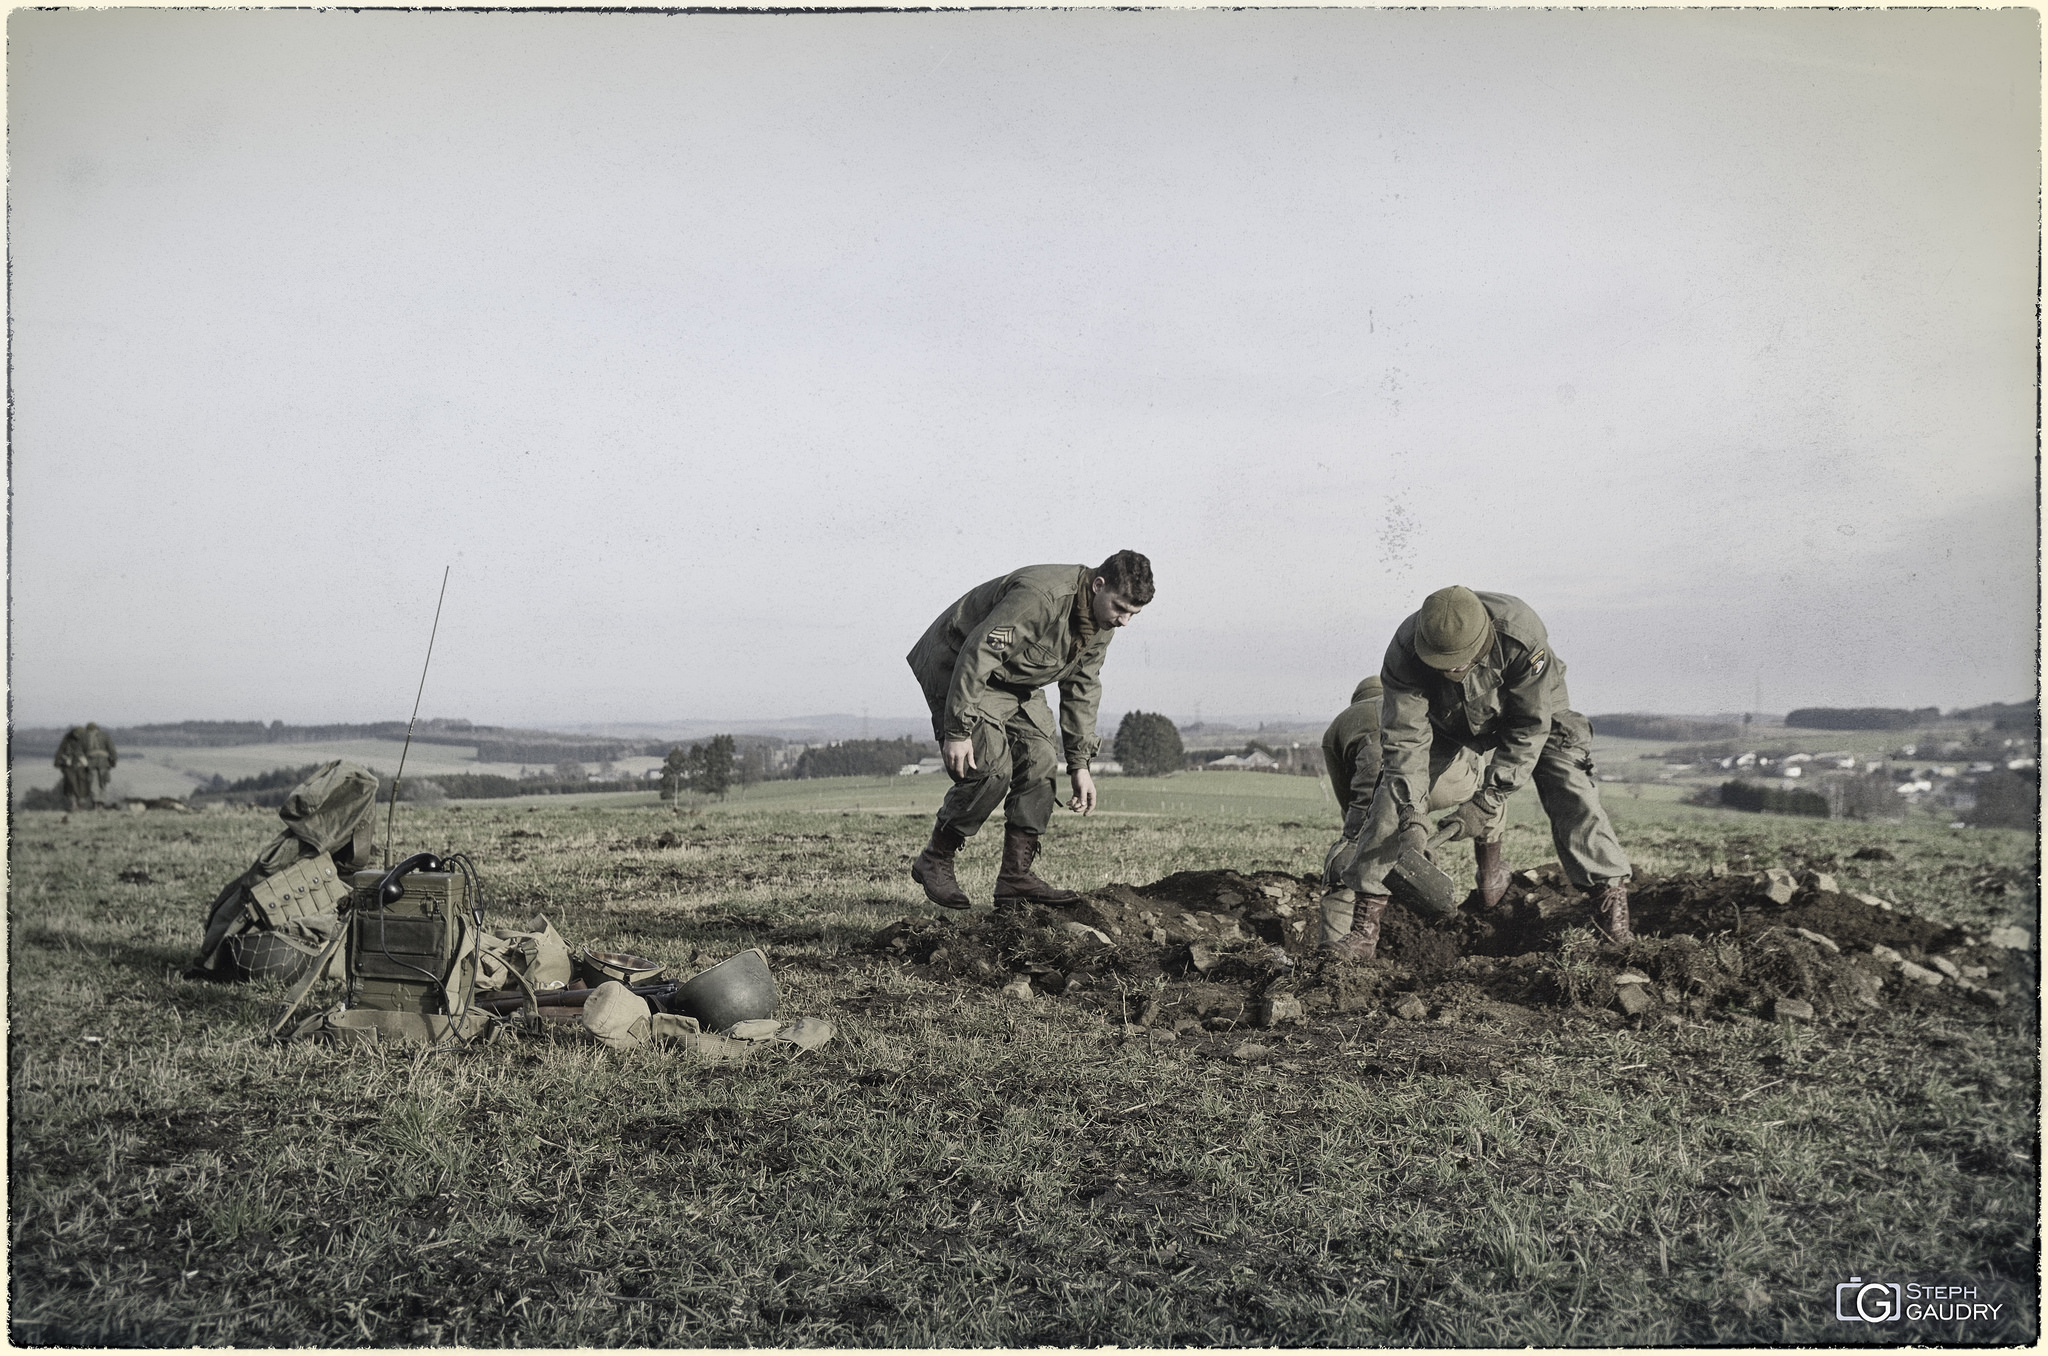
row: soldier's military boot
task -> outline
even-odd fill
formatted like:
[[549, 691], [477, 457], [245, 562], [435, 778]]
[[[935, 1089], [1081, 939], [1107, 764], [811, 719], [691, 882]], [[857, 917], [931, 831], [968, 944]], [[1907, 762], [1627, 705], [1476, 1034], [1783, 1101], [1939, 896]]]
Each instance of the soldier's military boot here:
[[1054, 887], [1036, 876], [1031, 868], [1040, 846], [1039, 837], [1016, 826], [1006, 826], [1002, 862], [994, 893], [995, 902], [1020, 901], [1056, 905], [1079, 903], [1081, 897], [1078, 893]]
[[1359, 895], [1351, 931], [1343, 937], [1324, 946], [1326, 952], [1340, 959], [1363, 962], [1375, 959], [1383, 915], [1391, 897], [1386, 895]]
[[947, 826], [938, 825], [934, 828], [929, 844], [913, 863], [910, 875], [921, 885], [928, 900], [943, 907], [958, 909], [970, 909], [972, 902], [956, 881], [954, 862], [956, 852], [965, 843], [965, 838]]
[[1510, 873], [1505, 863], [1502, 842], [1477, 840], [1474, 845], [1478, 895], [1481, 906], [1487, 909], [1495, 908], [1501, 903], [1510, 882]]
[[1616, 880], [1596, 886], [1592, 893], [1596, 922], [1614, 943], [1625, 945], [1633, 941], [1629, 912], [1626, 883]]

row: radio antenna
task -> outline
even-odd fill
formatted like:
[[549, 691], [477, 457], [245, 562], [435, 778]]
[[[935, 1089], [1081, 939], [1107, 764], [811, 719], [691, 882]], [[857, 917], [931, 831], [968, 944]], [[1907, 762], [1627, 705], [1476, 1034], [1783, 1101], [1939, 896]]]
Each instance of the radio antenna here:
[[436, 607], [426, 658], [423, 669], [397, 772], [394, 778], [387, 818], [386, 849], [395, 857], [395, 847], [392, 831], [405, 761], [408, 753], [429, 667], [451, 566], [444, 566], [444, 575]]

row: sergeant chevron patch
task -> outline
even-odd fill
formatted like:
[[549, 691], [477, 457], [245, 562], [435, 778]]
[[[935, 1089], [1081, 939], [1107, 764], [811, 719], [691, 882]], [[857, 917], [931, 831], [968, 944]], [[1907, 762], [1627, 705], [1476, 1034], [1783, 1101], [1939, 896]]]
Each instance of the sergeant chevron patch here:
[[1531, 673], [1535, 676], [1540, 676], [1546, 667], [1549, 657], [1546, 649], [1539, 649], [1530, 659]]
[[1009, 625], [992, 629], [987, 636], [987, 642], [990, 648], [999, 652], [1006, 650], [1014, 642], [1014, 628]]

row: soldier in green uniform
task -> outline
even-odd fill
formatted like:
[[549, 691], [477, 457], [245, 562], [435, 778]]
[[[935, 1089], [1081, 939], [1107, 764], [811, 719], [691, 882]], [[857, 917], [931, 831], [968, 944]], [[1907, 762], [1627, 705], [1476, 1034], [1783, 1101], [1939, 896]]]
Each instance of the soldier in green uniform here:
[[[1362, 679], [1353, 692], [1351, 703], [1333, 720], [1320, 741], [1343, 823], [1342, 833], [1325, 854], [1325, 884], [1336, 886], [1356, 849], [1382, 765], [1381, 738], [1382, 679], [1376, 674]], [[1434, 813], [1462, 803], [1478, 791], [1484, 768], [1478, 752], [1462, 748], [1457, 756], [1432, 778], [1427, 809]], [[1483, 868], [1485, 848], [1480, 848]]]
[[1479, 847], [1481, 903], [1497, 904], [1508, 882], [1499, 847], [1507, 799], [1526, 781], [1534, 780], [1561, 863], [1572, 883], [1588, 892], [1599, 924], [1617, 944], [1632, 941], [1626, 889], [1630, 868], [1600, 802], [1593, 774], [1590, 721], [1569, 707], [1564, 664], [1551, 653], [1543, 622], [1517, 597], [1454, 586], [1434, 592], [1398, 629], [1383, 659], [1382, 772], [1367, 811], [1359, 849], [1323, 903], [1323, 943], [1339, 957], [1372, 959], [1386, 903], [1384, 878], [1404, 848], [1424, 848], [1429, 837], [1428, 788], [1435, 775], [1467, 750], [1491, 754], [1480, 787], [1442, 823], [1456, 841], [1470, 837]]
[[[1000, 804], [1007, 820], [995, 899], [1069, 904], [1080, 896], [1049, 886], [1030, 869], [1057, 799], [1056, 776], [1063, 760], [1072, 786], [1071, 808], [1085, 815], [1094, 809], [1096, 792], [1088, 764], [1101, 743], [1095, 729], [1100, 696], [1100, 669], [1110, 641], [1155, 596], [1151, 568], [1146, 556], [1123, 549], [1099, 566], [1034, 565], [991, 580], [968, 592], [938, 616], [906, 657], [932, 712], [934, 734], [953, 785], [941, 805], [929, 843], [910, 871], [933, 903], [952, 908], [972, 907], [955, 876], [955, 853]], [[1058, 725], [1040, 689], [1056, 684], [1060, 694]]]
[[110, 736], [93, 721], [83, 726], [71, 728], [60, 742], [54, 761], [62, 776], [67, 809], [96, 808], [103, 798], [113, 768], [117, 763], [116, 751]]

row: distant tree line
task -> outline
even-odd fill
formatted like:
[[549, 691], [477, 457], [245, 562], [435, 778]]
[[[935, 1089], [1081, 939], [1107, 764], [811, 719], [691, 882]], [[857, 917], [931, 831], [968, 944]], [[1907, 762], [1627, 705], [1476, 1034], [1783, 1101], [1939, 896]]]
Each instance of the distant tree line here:
[[1975, 721], [1989, 721], [1995, 729], [2011, 731], [2036, 731], [2040, 725], [2038, 702], [2030, 703], [1993, 703], [1952, 712], [1953, 718]]
[[682, 790], [724, 798], [735, 783], [745, 785], [762, 780], [766, 773], [766, 749], [752, 746], [741, 755], [733, 736], [721, 734], [685, 749], [680, 746], [672, 747], [667, 753], [661, 773], [661, 799], [673, 801]]
[[662, 756], [669, 747], [666, 741], [624, 741], [616, 740], [584, 741], [548, 740], [527, 738], [518, 740], [492, 739], [471, 739], [463, 742], [474, 744], [477, 750], [476, 761], [486, 763], [523, 763], [554, 764], [565, 761], [602, 763], [633, 756]]
[[1795, 709], [1787, 714], [1785, 721], [1787, 727], [1834, 730], [1905, 730], [1940, 721], [1942, 712], [1936, 707], [1912, 709], [1898, 708], [1848, 708], [1815, 707]]
[[1740, 732], [1740, 727], [1732, 723], [1704, 721], [1642, 713], [1594, 715], [1590, 718], [1596, 732], [1614, 737], [1675, 742], [1684, 741], [1713, 741], [1735, 738]]
[[799, 756], [791, 774], [798, 779], [847, 776], [872, 776], [895, 775], [906, 765], [916, 763], [936, 752], [931, 743], [904, 736], [894, 740], [854, 739], [805, 749]]
[[1723, 783], [1719, 792], [1720, 805], [1739, 810], [1825, 818], [1830, 816], [1829, 803], [1824, 796], [1808, 790], [1781, 790], [1742, 780]]
[[230, 781], [217, 773], [197, 788], [202, 791], [236, 793], [276, 790], [288, 791], [315, 772], [321, 764], [310, 763], [302, 766], [280, 768]]

